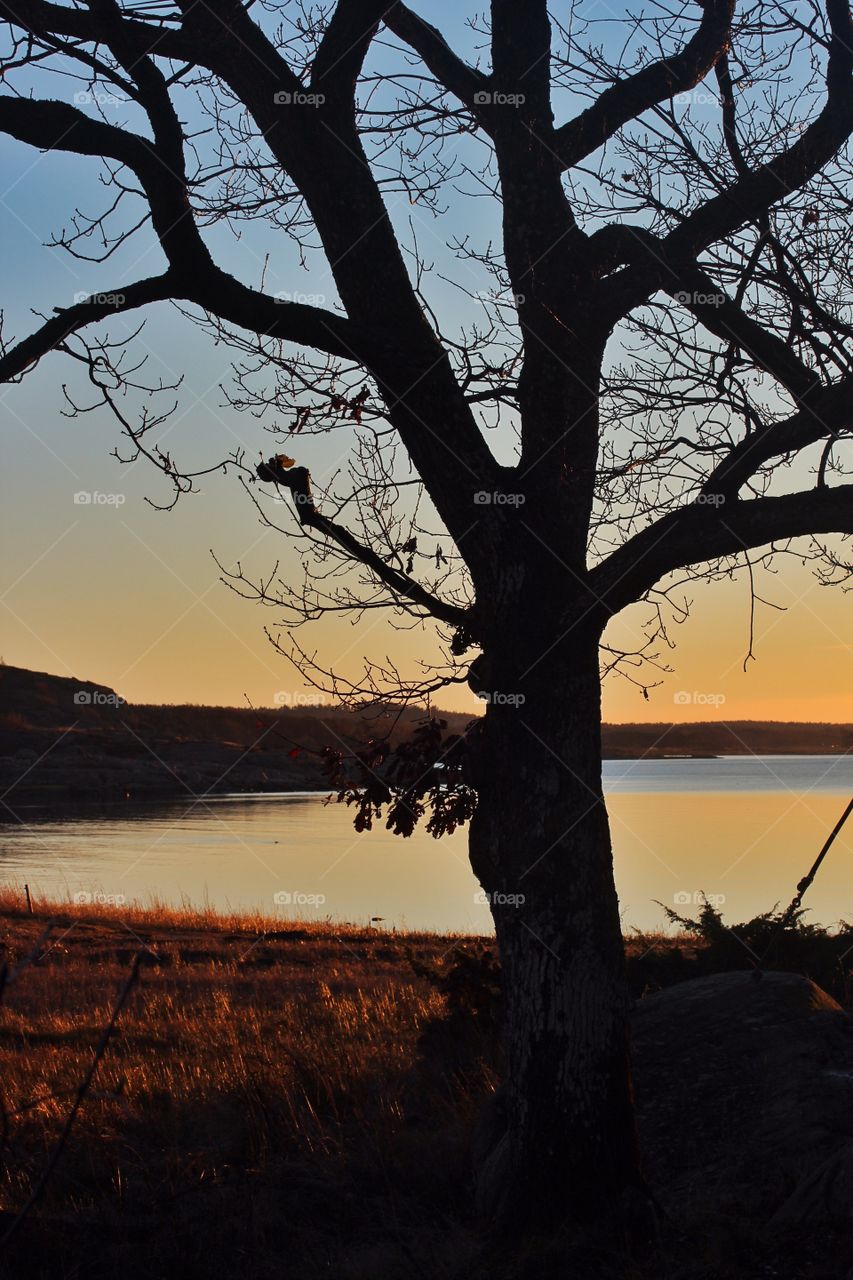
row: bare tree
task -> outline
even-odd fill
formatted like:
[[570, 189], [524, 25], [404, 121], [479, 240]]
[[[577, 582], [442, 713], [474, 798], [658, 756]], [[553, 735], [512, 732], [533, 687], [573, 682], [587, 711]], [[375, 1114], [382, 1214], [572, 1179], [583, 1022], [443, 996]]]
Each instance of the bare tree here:
[[[837, 534], [853, 533], [853, 485], [842, 481], [853, 415], [849, 137], [853, 128], [853, 26], [844, 0], [792, 0], [789, 5], [703, 0], [700, 11], [651, 3], [636, 16], [593, 23], [583, 2], [550, 18], [543, 0], [492, 0], [490, 18], [470, 17], [464, 57], [408, 6], [353, 0], [314, 5], [263, 0], [84, 0], [72, 7], [45, 0], [0, 0], [9, 30], [0, 129], [33, 147], [103, 158], [110, 203], [99, 215], [76, 214], [56, 241], [79, 257], [109, 258], [130, 235], [155, 235], [166, 263], [160, 273], [56, 310], [28, 336], [4, 344], [0, 378], [14, 381], [54, 349], [80, 360], [95, 393], [77, 406], [113, 408], [130, 438], [183, 491], [193, 478], [151, 440], [161, 419], [122, 348], [80, 336], [93, 322], [169, 299], [236, 350], [229, 394], [235, 410], [289, 412], [293, 434], [342, 428], [354, 433], [353, 465], [325, 493], [314, 493], [307, 470], [280, 453], [255, 468], [233, 459], [262, 510], [270, 492], [286, 493], [310, 556], [304, 583], [248, 582], [238, 568], [235, 586], [303, 622], [327, 609], [393, 608], [405, 625], [433, 619], [447, 640], [446, 665], [403, 687], [409, 699], [463, 677], [489, 704], [463, 749], [472, 868], [490, 896], [507, 992], [505, 1128], [486, 1162], [484, 1203], [493, 1217], [525, 1227], [622, 1213], [641, 1183], [632, 1112], [623, 949], [600, 769], [601, 663], [644, 685], [686, 576], [727, 573], [790, 547], [836, 581], [850, 572]], [[334, 305], [274, 296], [217, 266], [203, 231], [213, 224], [264, 220], [302, 255], [324, 254], [339, 297]], [[429, 257], [388, 209], [401, 196], [437, 218], [449, 202], [471, 219], [450, 246], [462, 265], [450, 284], [479, 277], [485, 288], [459, 289], [465, 323], [436, 311]], [[648, 622], [633, 653], [601, 640], [616, 614], [639, 606]], [[361, 691], [377, 692], [396, 680], [387, 663], [370, 671]], [[511, 462], [498, 462], [486, 436], [517, 441]], [[500, 245], [481, 232], [481, 217], [500, 211]], [[145, 402], [138, 419], [125, 408], [134, 387]]]

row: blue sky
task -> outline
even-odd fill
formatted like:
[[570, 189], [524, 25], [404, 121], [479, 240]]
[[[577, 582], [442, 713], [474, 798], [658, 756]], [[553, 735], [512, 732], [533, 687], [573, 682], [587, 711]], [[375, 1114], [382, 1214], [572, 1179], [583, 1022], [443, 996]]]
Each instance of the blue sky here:
[[[209, 550], [263, 573], [277, 558], [294, 574], [297, 559], [286, 539], [262, 527], [235, 479], [216, 474], [169, 514], [153, 511], [143, 499], [164, 494], [161, 480], [144, 461], [125, 467], [109, 455], [119, 442], [115, 422], [103, 412], [72, 419], [63, 416], [62, 382], [85, 397], [80, 367], [53, 353], [23, 383], [0, 394], [3, 433], [4, 639], [1, 647], [5, 661], [105, 681], [135, 700], [239, 702], [245, 692], [256, 702], [270, 704], [277, 690], [301, 687], [295, 673], [270, 649], [261, 628], [275, 619], [235, 597], [221, 584]], [[692, 717], [673, 710], [673, 689], [725, 686], [728, 706], [748, 715], [782, 704], [802, 718], [853, 718], [853, 703], [831, 716], [831, 681], [849, 689], [850, 632], [842, 596], [820, 591], [801, 570], [786, 569], [776, 584], [790, 612], [764, 611], [758, 623], [767, 636], [761, 663], [738, 670], [745, 643], [748, 598], [741, 584], [697, 588], [695, 617], [678, 632], [677, 671], [647, 705], [631, 687], [618, 684], [606, 695], [606, 710], [613, 719]], [[43, 154], [0, 136], [0, 242], [3, 246], [3, 306], [7, 334], [23, 335], [39, 322], [32, 314], [68, 304], [81, 292], [95, 292], [161, 269], [160, 249], [144, 231], [103, 265], [78, 262], [46, 242], [70, 223], [75, 208], [94, 213], [103, 197], [97, 160]], [[183, 377], [178, 413], [168, 430], [168, 444], [180, 461], [215, 461], [240, 445], [250, 457], [274, 450], [274, 441], [251, 416], [237, 414], [225, 404], [219, 383], [228, 377], [227, 354], [166, 304], [149, 309], [135, 349], [148, 355], [148, 373], [169, 381]], [[222, 225], [204, 233], [221, 264], [255, 287], [265, 272], [266, 289], [319, 294], [334, 306], [334, 289], [318, 257], [305, 272], [282, 234], [253, 224], [238, 240]], [[396, 196], [391, 212], [405, 242], [413, 221], [424, 257], [474, 291], [491, 282], [453, 261], [443, 245], [450, 236], [470, 233], [481, 245], [499, 231], [499, 209], [485, 200], [455, 202], [439, 219]], [[371, 615], [354, 627], [346, 620], [325, 621], [312, 644], [354, 673], [364, 656], [392, 653], [405, 665], [433, 652], [433, 640], [419, 633], [395, 631]], [[298, 442], [298, 455], [322, 484], [352, 443], [340, 433]], [[474, 304], [436, 275], [430, 282], [430, 299], [451, 328], [474, 315]], [[428, 13], [452, 37], [474, 42], [464, 23], [466, 8], [440, 1]], [[802, 672], [803, 648], [825, 654], [819, 679]], [[74, 504], [79, 491], [120, 496], [121, 501]], [[133, 315], [112, 322], [111, 334], [131, 333], [141, 316]], [[513, 455], [508, 433], [489, 442], [506, 461]], [[446, 705], [475, 705], [467, 693], [455, 691], [442, 699]], [[595, 12], [607, 20], [614, 10], [596, 4]], [[780, 703], [780, 682], [791, 685]]]

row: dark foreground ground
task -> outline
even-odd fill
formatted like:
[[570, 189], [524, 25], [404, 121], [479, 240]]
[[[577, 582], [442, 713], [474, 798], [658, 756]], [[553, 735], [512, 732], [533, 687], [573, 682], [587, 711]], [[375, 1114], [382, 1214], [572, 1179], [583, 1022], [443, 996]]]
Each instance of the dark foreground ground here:
[[[721, 1196], [728, 1146], [751, 1121], [723, 1091], [700, 1124], [689, 1090], [720, 1033], [681, 1010], [682, 1035], [644, 1072], [643, 1096], [652, 1161], [666, 1165], [668, 1150], [703, 1143], [665, 1210], [659, 1245], [644, 1261], [628, 1263], [600, 1241], [573, 1258], [562, 1244], [534, 1242], [520, 1254], [488, 1252], [474, 1219], [469, 1151], [476, 1116], [497, 1084], [497, 976], [487, 940], [402, 934], [198, 913], [58, 906], [27, 912], [17, 892], [0, 897], [0, 937], [10, 969], [0, 1012], [0, 1085], [3, 1110], [0, 1234], [13, 1232], [0, 1251], [0, 1275], [23, 1280], [155, 1280], [159, 1277], [320, 1280], [388, 1280], [571, 1276], [703, 1279], [707, 1277], [853, 1277], [853, 1235], [842, 1222], [810, 1221], [768, 1225], [796, 1179], [784, 1150], [766, 1152], [775, 1169], [768, 1181], [760, 1152], [739, 1146], [734, 1156], [739, 1184]], [[631, 981], [638, 996], [716, 969], [744, 969], [744, 949], [710, 914], [703, 933], [629, 939]], [[849, 994], [849, 969], [841, 954], [853, 938], [790, 936], [778, 961], [817, 976], [843, 1001]], [[67, 1118], [138, 951], [144, 961], [71, 1129]], [[736, 1048], [747, 1064], [768, 1058], [793, 1042], [752, 1022]], [[654, 996], [641, 1040], [647, 1062], [666, 1029]], [[847, 1022], [828, 1006], [807, 1019], [813, 1029]], [[781, 1060], [777, 1101], [800, 1066]], [[65, 1129], [66, 1141], [53, 1171], [43, 1180]], [[764, 1187], [760, 1196], [738, 1190], [751, 1181]], [[726, 992], [714, 1016], [727, 1017]], [[703, 1158], [714, 1145], [716, 1165]]]

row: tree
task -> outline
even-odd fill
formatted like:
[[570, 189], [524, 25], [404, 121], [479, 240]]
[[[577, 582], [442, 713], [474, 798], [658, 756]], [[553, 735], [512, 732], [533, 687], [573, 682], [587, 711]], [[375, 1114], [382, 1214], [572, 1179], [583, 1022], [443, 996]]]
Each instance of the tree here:
[[[526, 1228], [617, 1213], [641, 1182], [632, 1113], [622, 942], [601, 776], [601, 662], [645, 686], [645, 672], [691, 573], [725, 574], [789, 548], [814, 559], [829, 581], [849, 572], [839, 544], [815, 536], [853, 533], [853, 485], [839, 481], [853, 417], [853, 330], [849, 304], [851, 187], [846, 147], [853, 125], [853, 24], [843, 0], [796, 0], [789, 6], [704, 0], [700, 12], [654, 6], [601, 32], [580, 3], [563, 24], [539, 1], [492, 0], [490, 20], [470, 19], [467, 59], [407, 5], [345, 0], [318, 6], [202, 0], [137, 4], [90, 0], [74, 8], [44, 0], [0, 0], [9, 29], [0, 129], [32, 147], [103, 158], [115, 201], [98, 217], [77, 216], [58, 242], [79, 256], [99, 242], [105, 259], [131, 234], [155, 234], [165, 269], [60, 309], [2, 352], [0, 378], [16, 379], [54, 349], [76, 357], [133, 442], [183, 491], [193, 479], [147, 437], [160, 420], [147, 406], [133, 422], [116, 392], [144, 388], [106, 339], [87, 345], [83, 328], [157, 301], [174, 300], [236, 349], [234, 408], [290, 407], [296, 434], [345, 424], [360, 429], [347, 496], [314, 495], [307, 471], [279, 454], [260, 465], [259, 480], [291, 492], [299, 532], [321, 556], [316, 576], [298, 589], [236, 579], [238, 588], [310, 618], [323, 609], [393, 607], [444, 628], [449, 668], [405, 689], [409, 697], [465, 676], [488, 705], [464, 744], [464, 778], [478, 798], [470, 827], [471, 866], [490, 897], [506, 987], [506, 1131], [489, 1159], [490, 1213]], [[477, 221], [453, 248], [492, 285], [479, 318], [458, 332], [432, 308], [428, 260], [388, 213], [390, 192], [429, 210], [482, 197], [502, 212], [501, 245], [476, 245]], [[339, 304], [275, 297], [217, 266], [202, 230], [212, 222], [265, 219], [302, 252], [322, 251], [334, 278]], [[650, 620], [635, 651], [604, 643], [604, 629], [621, 611], [639, 606]], [[499, 463], [484, 432], [497, 424], [518, 434], [514, 460]], [[50, 71], [85, 86], [81, 103], [46, 97]], [[105, 91], [139, 127], [107, 119]], [[237, 456], [247, 488], [262, 502], [254, 470]], [[136, 201], [144, 212], [116, 229], [115, 218]]]

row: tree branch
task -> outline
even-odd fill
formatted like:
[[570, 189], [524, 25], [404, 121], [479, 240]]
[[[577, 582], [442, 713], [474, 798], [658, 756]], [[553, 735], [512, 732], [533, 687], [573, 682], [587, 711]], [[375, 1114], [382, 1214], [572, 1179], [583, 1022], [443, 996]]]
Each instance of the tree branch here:
[[338, 0], [327, 28], [315, 55], [311, 71], [311, 89], [321, 92], [328, 99], [339, 97], [345, 102], [352, 99], [356, 82], [366, 55], [381, 22], [385, 5], [384, 0]]
[[819, 441], [853, 429], [853, 379], [846, 379], [811, 396], [807, 406], [784, 420], [770, 425], [745, 437], [712, 472], [702, 486], [703, 495], [722, 495], [727, 498], [734, 497], [742, 486], [765, 463], [774, 458], [799, 451]]
[[853, 534], [853, 484], [830, 488], [822, 487], [788, 495], [717, 504], [696, 502], [663, 518], [632, 537], [590, 572], [589, 587], [610, 616], [644, 595], [655, 583], [672, 571], [796, 537], [817, 534]]
[[[345, 308], [358, 339], [357, 348], [388, 405], [388, 415], [426, 486], [442, 521], [474, 573], [491, 574], [496, 562], [485, 519], [473, 519], [473, 494], [482, 488], [496, 488], [501, 474], [454, 373], [447, 352], [434, 331], [413, 286], [384, 200], [367, 158], [357, 125], [353, 86], [317, 106], [281, 109], [271, 89], [287, 68], [274, 46], [241, 8], [231, 18], [235, 38], [215, 61], [215, 70], [238, 96], [256, 121], [274, 155], [300, 191], [310, 211]], [[349, 62], [350, 72], [368, 47], [361, 39]]]
[[598, 272], [604, 272], [616, 262], [631, 263], [637, 270], [625, 269], [602, 283], [605, 306], [614, 317], [637, 305], [659, 289], [666, 292], [692, 313], [709, 332], [735, 344], [801, 402], [819, 386], [819, 375], [797, 356], [790, 346], [752, 318], [696, 263], [685, 264], [668, 250], [666, 240], [658, 238], [644, 228], [612, 224], [591, 236], [590, 246]]
[[[102, 41], [101, 21], [95, 13], [50, 3], [45, 0], [0, 0], [0, 18], [37, 36], [51, 36], [60, 35], [97, 43]], [[122, 24], [127, 38], [132, 38], [137, 56], [157, 55], [185, 62], [196, 60], [191, 44], [180, 31], [164, 26], [158, 26], [132, 19], [122, 18]]]
[[399, 2], [391, 5], [383, 14], [383, 22], [390, 31], [417, 53], [435, 79], [478, 116], [483, 117], [481, 106], [477, 100], [477, 94], [488, 91], [490, 79], [477, 70], [471, 67], [453, 52], [438, 29], [432, 26], [405, 5]]
[[[206, 67], [228, 85], [252, 115], [272, 153], [299, 190], [310, 211], [351, 323], [343, 324], [308, 308], [300, 318], [316, 320], [306, 341], [359, 361], [370, 369], [389, 407], [389, 415], [445, 524], [471, 566], [485, 574], [497, 561], [483, 527], [490, 521], [473, 519], [473, 493], [496, 485], [500, 473], [453, 372], [448, 354], [434, 333], [413, 288], [391, 221], [358, 134], [354, 99], [355, 81], [382, 8], [348, 0], [338, 10], [324, 37], [319, 73], [336, 79], [329, 100], [310, 105], [282, 103], [280, 91], [303, 88], [277, 48], [242, 6], [222, 0], [203, 0], [185, 10], [179, 49], [169, 38], [159, 43], [145, 24], [116, 18], [113, 11], [67, 17], [65, 10], [38, 0], [25, 0], [19, 18], [0, 0], [0, 11], [16, 24], [48, 27], [109, 46], [119, 61], [134, 64], [152, 52]], [[259, 332], [273, 334], [288, 326], [280, 316], [257, 318], [258, 297], [217, 270], [193, 220], [181, 158], [174, 154], [173, 124], [162, 100], [162, 90], [146, 64], [139, 74], [147, 82], [140, 96], [160, 132], [156, 143], [92, 120], [65, 104], [0, 100], [0, 128], [35, 145], [114, 157], [137, 173], [150, 204], [153, 224], [172, 268], [183, 283], [178, 295]], [[333, 77], [335, 58], [347, 75]], [[347, 31], [356, 35], [349, 48], [342, 43]], [[360, 28], [357, 19], [367, 13], [372, 22]]]
[[705, 77], [728, 46], [735, 0], [705, 0], [702, 20], [694, 35], [679, 53], [654, 63], [635, 74], [619, 81], [600, 95], [593, 105], [555, 131], [555, 147], [564, 169], [572, 167], [599, 148], [624, 125], [658, 103], [693, 87]]
[[60, 346], [71, 334], [90, 324], [153, 302], [167, 300], [174, 296], [175, 281], [167, 271], [162, 275], [145, 279], [113, 291], [105, 291], [93, 294], [69, 307], [60, 309], [35, 332], [16, 344], [5, 348], [0, 356], [0, 383], [6, 383], [18, 378], [46, 354]]
[[832, 33], [826, 77], [827, 93], [824, 108], [796, 142], [771, 161], [746, 175], [686, 217], [663, 241], [666, 251], [677, 259], [694, 258], [710, 245], [722, 239], [746, 223], [756, 220], [773, 205], [804, 185], [832, 159], [853, 131], [853, 20], [846, 0], [827, 0], [826, 9]]
[[407, 574], [391, 566], [369, 547], [361, 543], [343, 526], [323, 515], [316, 507], [311, 489], [309, 470], [303, 467], [286, 468], [278, 458], [274, 457], [258, 465], [256, 471], [259, 479], [289, 489], [293, 497], [298, 519], [303, 526], [313, 529], [335, 542], [356, 561], [365, 565], [397, 596], [410, 600], [438, 619], [455, 627], [463, 625], [469, 618], [468, 611], [441, 600], [428, 591]]
[[800, 359], [789, 345], [747, 314], [701, 268], [695, 267], [682, 273], [675, 289], [668, 287], [667, 291], [690, 310], [708, 331], [727, 341], [732, 342], [758, 366], [777, 380], [800, 404], [820, 386], [819, 374]]
[[157, 82], [158, 72], [152, 68], [154, 80], [141, 90], [142, 99], [162, 134], [155, 144], [129, 131], [94, 120], [67, 103], [0, 97], [0, 129], [21, 141], [46, 149], [111, 158], [127, 165], [138, 177], [150, 205], [153, 225], [171, 267], [163, 276], [94, 295], [99, 304], [86, 302], [64, 309], [0, 361], [4, 380], [16, 376], [72, 332], [113, 314], [168, 297], [193, 302], [223, 319], [261, 335], [289, 340], [348, 359], [359, 359], [359, 345], [354, 327], [343, 317], [314, 306], [278, 300], [248, 288], [215, 265], [196, 226], [189, 202], [178, 137], [166, 135], [180, 129], [176, 118], [160, 96], [166, 92]]

